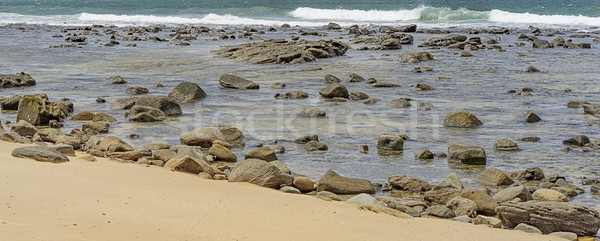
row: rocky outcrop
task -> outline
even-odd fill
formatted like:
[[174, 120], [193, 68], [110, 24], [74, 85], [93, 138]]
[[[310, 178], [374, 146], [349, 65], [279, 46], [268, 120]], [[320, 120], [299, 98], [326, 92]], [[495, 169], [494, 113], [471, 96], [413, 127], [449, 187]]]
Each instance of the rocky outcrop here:
[[372, 184], [369, 180], [363, 179], [359, 179], [343, 177], [338, 174], [334, 170], [329, 170], [318, 180], [317, 189], [319, 191], [327, 191], [332, 192], [336, 194], [358, 194], [363, 193], [374, 194], [375, 190]]
[[188, 82], [182, 82], [175, 87], [168, 95], [168, 96], [172, 98], [176, 101], [180, 103], [189, 103], [205, 98], [207, 95], [202, 88], [198, 85], [194, 83]]
[[195, 146], [199, 146], [205, 148], [210, 148], [214, 140], [218, 140], [223, 141], [230, 144], [234, 147], [242, 147], [246, 145], [243, 140], [244, 136], [240, 130], [234, 127], [201, 127], [184, 133], [180, 136], [180, 140], [183, 145]]
[[315, 61], [317, 59], [343, 56], [350, 47], [344, 43], [331, 40], [307, 41], [308, 40], [289, 41], [280, 39], [278, 40], [265, 40], [264, 42], [243, 44], [238, 46], [228, 46], [212, 52], [214, 54], [231, 59], [236, 59], [255, 64], [266, 64], [275, 63], [279, 64], [288, 63], [302, 63]]
[[470, 146], [450, 145], [448, 148], [448, 162], [451, 163], [463, 164], [472, 165], [485, 165], [487, 159], [485, 151], [483, 148], [475, 146]]
[[483, 124], [476, 116], [467, 111], [461, 110], [457, 110], [459, 111], [453, 111], [446, 115], [443, 122], [444, 126], [450, 127], [467, 128], [471, 128], [479, 126]]
[[17, 115], [17, 121], [24, 120], [35, 126], [48, 126], [50, 121], [53, 120], [60, 122], [69, 114], [73, 112], [73, 103], [64, 101], [50, 102], [45, 94], [35, 95], [36, 96], [27, 95], [23, 96], [19, 103]]
[[3, 88], [10, 88], [28, 86], [35, 86], [36, 82], [30, 75], [23, 72], [20, 73], [8, 75], [0, 75], [0, 89]]
[[39, 146], [35, 146], [31, 147], [25, 147], [17, 148], [12, 151], [12, 156], [20, 158], [27, 158], [42, 162], [50, 162], [55, 163], [68, 162], [69, 160], [65, 155], [54, 149], [49, 147]]
[[243, 89], [259, 89], [259, 85], [256, 83], [237, 76], [226, 74], [220, 76], [219, 80], [219, 84], [222, 88]]
[[496, 210], [504, 226], [508, 228], [513, 228], [519, 224], [524, 223], [535, 227], [542, 231], [542, 233], [546, 234], [554, 232], [572, 232], [580, 236], [596, 236], [600, 226], [600, 215], [596, 210], [576, 204], [561, 202], [532, 201], [518, 203], [508, 202], [499, 205]]
[[260, 186], [278, 189], [283, 186], [292, 186], [294, 178], [287, 174], [282, 172], [280, 169], [266, 161], [255, 159], [247, 159], [236, 164], [231, 170], [229, 177], [229, 182], [249, 182]]

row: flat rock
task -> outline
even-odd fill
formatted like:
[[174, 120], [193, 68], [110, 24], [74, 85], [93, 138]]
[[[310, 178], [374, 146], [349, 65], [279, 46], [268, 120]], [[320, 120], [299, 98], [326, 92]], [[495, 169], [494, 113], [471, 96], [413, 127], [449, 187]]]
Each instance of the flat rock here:
[[535, 200], [547, 201], [562, 202], [567, 202], [568, 200], [567, 196], [555, 190], [549, 189], [540, 189], [536, 191], [532, 194], [532, 198]]
[[278, 160], [277, 156], [274, 152], [270, 147], [261, 147], [249, 151], [244, 154], [245, 159], [258, 159], [268, 161], [274, 161]]
[[292, 186], [294, 178], [283, 172], [275, 166], [264, 160], [252, 159], [247, 159], [236, 164], [231, 170], [229, 177], [229, 182], [249, 182], [260, 186], [278, 189], [282, 186]]
[[483, 148], [475, 146], [470, 146], [450, 145], [448, 148], [448, 162], [453, 163], [472, 165], [485, 165], [487, 160], [485, 151]]
[[113, 84], [125, 84], [128, 82], [126, 81], [120, 76], [110, 76], [112, 77], [108, 77], [105, 81], [105, 82]]
[[491, 185], [495, 185], [499, 186], [504, 185], [510, 185], [514, 183], [514, 182], [507, 174], [500, 170], [496, 168], [490, 168], [486, 169], [481, 173], [477, 176], [477, 179], [485, 184]]
[[441, 205], [435, 205], [430, 207], [429, 208], [429, 214], [433, 216], [444, 218], [453, 218], [456, 216], [454, 212], [450, 209], [445, 206]]
[[426, 182], [417, 178], [405, 176], [406, 175], [399, 175], [397, 176], [392, 176], [388, 178], [388, 182], [391, 184], [392, 188], [399, 190], [403, 190], [413, 192], [418, 192], [416, 193], [428, 191], [430, 187], [429, 183]]
[[68, 157], [61, 153], [55, 149], [49, 147], [39, 146], [35, 146], [31, 147], [23, 147], [17, 148], [13, 150], [11, 155], [15, 157], [22, 158], [27, 158], [42, 162], [60, 163], [69, 161]]
[[480, 190], [474, 190], [464, 189], [460, 194], [461, 197], [469, 199], [473, 201], [477, 204], [477, 212], [486, 215], [495, 215], [496, 213], [495, 209], [497, 206], [497, 202], [491, 197], [486, 193]]
[[332, 170], [328, 170], [318, 181], [317, 190], [320, 191], [329, 191], [338, 194], [356, 194], [363, 193], [374, 194], [375, 190], [372, 184], [369, 180], [343, 177], [338, 174]]
[[259, 85], [256, 83], [237, 76], [226, 74], [220, 76], [219, 81], [219, 85], [224, 88], [243, 89], [259, 89]]
[[499, 203], [502, 203], [514, 200], [514, 199], [518, 198], [522, 201], [525, 202], [533, 199], [529, 190], [524, 186], [518, 186], [516, 187], [511, 187], [504, 189], [501, 190], [494, 195], [493, 198], [495, 200]]
[[308, 151], [326, 151], [328, 150], [328, 146], [324, 143], [317, 141], [310, 141], [305, 144], [304, 145], [304, 149]]
[[317, 198], [322, 199], [328, 201], [342, 201], [342, 200], [339, 196], [334, 193], [327, 191], [319, 191], [316, 195]]
[[510, 151], [517, 150], [519, 149], [518, 145], [514, 142], [506, 139], [500, 139], [494, 144], [494, 148], [497, 150], [504, 151]]
[[210, 148], [212, 145], [214, 140], [219, 140], [230, 144], [234, 147], [242, 147], [246, 145], [243, 140], [244, 136], [240, 130], [234, 127], [224, 127], [220, 126], [218, 127], [200, 127], [188, 132], [183, 133], [180, 137], [181, 144], [191, 146], [199, 146], [203, 148]]

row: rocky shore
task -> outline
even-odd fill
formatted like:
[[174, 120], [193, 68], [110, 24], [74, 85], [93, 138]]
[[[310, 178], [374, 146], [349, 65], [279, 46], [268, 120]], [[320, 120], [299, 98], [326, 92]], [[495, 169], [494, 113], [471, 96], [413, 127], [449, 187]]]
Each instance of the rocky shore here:
[[[370, 180], [337, 174], [335, 166], [314, 180], [301, 175], [286, 165], [286, 149], [293, 148], [314, 155], [350, 152], [346, 149], [331, 148], [336, 140], [319, 133], [288, 140], [275, 140], [254, 145], [255, 141], [236, 126], [217, 125], [200, 127], [180, 133], [178, 144], [169, 145], [164, 141], [148, 142], [141, 148], [134, 148], [124, 137], [111, 135], [111, 126], [122, 122], [123, 118], [96, 111], [78, 111], [77, 104], [68, 98], [57, 100], [47, 94], [21, 95], [18, 89], [45, 84], [33, 78], [39, 78], [22, 72], [14, 75], [0, 75], [3, 90], [0, 105], [3, 112], [16, 113], [16, 118], [8, 120], [0, 132], [2, 141], [37, 145], [13, 149], [12, 156], [66, 165], [77, 150], [88, 154], [80, 158], [93, 162], [97, 158], [108, 158], [120, 162], [163, 167], [173, 171], [196, 175], [200, 178], [237, 182], [246, 182], [288, 193], [313, 196], [328, 201], [340, 201], [358, 205], [360, 209], [384, 213], [398, 217], [440, 218], [503, 229], [514, 229], [532, 233], [555, 235], [571, 240], [594, 240], [600, 228], [600, 215], [596, 209], [568, 201], [585, 193], [597, 200], [600, 190], [600, 177], [574, 181], [567, 173], [547, 174], [543, 168], [525, 165], [520, 170], [489, 167], [488, 153], [507, 153], [520, 151], [520, 144], [540, 141], [538, 136], [524, 136], [520, 138], [497, 138], [492, 147], [459, 143], [446, 144], [432, 143], [430, 148], [421, 148], [411, 153], [404, 152], [415, 140], [401, 132], [376, 132], [377, 137], [353, 147], [357, 153], [375, 152], [381, 157], [410, 156], [421, 162], [433, 161], [458, 170], [471, 170], [475, 177], [467, 187], [456, 172], [438, 177], [441, 181], [433, 181], [403, 173], [387, 177], [387, 182], [375, 183]], [[229, 45], [213, 51], [214, 57], [243, 61], [247, 65], [302, 65], [310, 62], [331, 61], [342, 58], [350, 51], [369, 51], [374, 55], [392, 53], [399, 56], [393, 61], [402, 66], [409, 65], [415, 75], [435, 71], [431, 67], [415, 65], [456, 57], [455, 61], [467, 61], [474, 55], [485, 55], [487, 51], [506, 52], [505, 48], [522, 47], [544, 51], [556, 47], [580, 52], [595, 47], [594, 42], [600, 41], [597, 33], [586, 35], [536, 29], [522, 30], [495, 29], [441, 30], [422, 29], [415, 27], [364, 29], [357, 26], [342, 28], [334, 23], [319, 29], [294, 29], [288, 26], [231, 30], [203, 27], [179, 27], [165, 31], [158, 27], [142, 27], [120, 28], [100, 26], [66, 28], [52, 37], [64, 39], [69, 44], [48, 46], [52, 48], [93, 48], [92, 44], [104, 47], [126, 46], [137, 47], [133, 42], [164, 43], [180, 47], [193, 45], [199, 37], [219, 41], [251, 41], [237, 45]], [[386, 108], [424, 113], [437, 107], [418, 98], [442, 88], [450, 92], [454, 87], [449, 82], [413, 83], [409, 92], [399, 84], [350, 73], [347, 80], [328, 73], [319, 81], [318, 94], [308, 89], [284, 91], [270, 96], [277, 101], [315, 100], [317, 105], [301, 101], [300, 108], [289, 113], [305, 121], [325, 119], [339, 111], [328, 107], [341, 104], [369, 106], [381, 101]], [[110, 109], [121, 113], [130, 123], [159, 123], [183, 117], [193, 103], [200, 103], [212, 95], [195, 82], [182, 80], [165, 95], [153, 94], [154, 90], [138, 86], [127, 86], [127, 79], [114, 74], [98, 84], [125, 91], [129, 96], [110, 100]], [[444, 138], [467, 135], [496, 122], [480, 118], [476, 108], [461, 106], [459, 100], [454, 107], [441, 110], [443, 115], [435, 125], [450, 134]], [[231, 97], [243, 96], [268, 87], [272, 90], [287, 88], [285, 83], [271, 80], [268, 86], [253, 79], [223, 72], [218, 79], [211, 79], [209, 83], [218, 87]], [[600, 149], [600, 140], [584, 130], [562, 140], [563, 151], [578, 150], [595, 155]], [[600, 107], [592, 100], [579, 100], [562, 104], [578, 110], [585, 118], [597, 118]], [[528, 127], [545, 121], [545, 116], [528, 110], [514, 121], [526, 126], [514, 131], [526, 133]], [[388, 89], [404, 89], [385, 100], [370, 97], [371, 93]], [[519, 91], [510, 88], [506, 93], [517, 98], [531, 96], [534, 88], [524, 87]], [[498, 44], [503, 35], [515, 37], [519, 41], [509, 46]], [[519, 75], [540, 72], [535, 66], [522, 66]], [[266, 38], [279, 31], [286, 31], [290, 39]], [[415, 38], [413, 34], [437, 35], [429, 38]], [[348, 39], [331, 39], [330, 35], [342, 35]], [[65, 124], [81, 126], [64, 131]], [[449, 77], [437, 76], [438, 81], [446, 81]], [[90, 42], [91, 36], [97, 36], [99, 42]], [[104, 103], [105, 99], [98, 97], [96, 105]], [[597, 122], [590, 122], [589, 126], [598, 126]]]

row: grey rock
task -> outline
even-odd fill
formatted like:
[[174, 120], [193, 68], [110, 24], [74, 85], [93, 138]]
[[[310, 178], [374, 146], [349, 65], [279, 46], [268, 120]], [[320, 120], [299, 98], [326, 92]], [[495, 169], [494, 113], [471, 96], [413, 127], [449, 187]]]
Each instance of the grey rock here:
[[325, 98], [336, 98], [334, 97], [348, 98], [348, 91], [345, 86], [342, 85], [337, 83], [333, 83], [324, 88], [322, 88], [319, 92], [319, 94]]
[[577, 241], [578, 239], [578, 238], [577, 234], [570, 232], [554, 232], [547, 234], [550, 235], [557, 236], [565, 239], [569, 241]]
[[297, 194], [301, 194], [301, 192], [297, 189], [293, 187], [287, 186], [280, 188], [279, 190], [285, 193]]
[[386, 105], [392, 107], [406, 108], [411, 106], [410, 102], [405, 98], [396, 98], [398, 99], [394, 99], [388, 102]]
[[456, 216], [460, 216], [464, 215], [472, 218], [476, 216], [477, 214], [477, 205], [474, 201], [458, 196], [456, 196], [448, 201], [445, 206], [450, 209], [454, 212]]
[[588, 137], [584, 135], [577, 135], [577, 136], [564, 140], [562, 143], [566, 145], [583, 146], [587, 145], [586, 144], [590, 143], [590, 141]]
[[88, 134], [88, 135], [105, 134], [109, 132], [110, 123], [109, 122], [101, 121], [93, 121], [91, 122], [87, 122], [82, 124], [82, 132]]
[[299, 116], [306, 117], [324, 117], [326, 116], [326, 112], [323, 110], [319, 108], [304, 108], [306, 109], [302, 109], [294, 112]]
[[469, 199], [473, 201], [477, 204], [477, 212], [486, 215], [495, 215], [496, 213], [497, 202], [491, 197], [486, 193], [480, 190], [464, 189], [460, 194], [461, 197]]
[[530, 111], [525, 113], [524, 121], [531, 123], [537, 122], [541, 121], [541, 119], [538, 115]]
[[342, 81], [337, 77], [335, 76], [330, 74], [326, 74], [324, 77], [323, 81], [326, 83], [339, 83]]
[[446, 115], [443, 122], [444, 126], [450, 127], [467, 128], [471, 128], [475, 127], [480, 126], [483, 124], [476, 116], [467, 111], [461, 110], [457, 110], [459, 111], [453, 111]]
[[337, 195], [331, 192], [327, 191], [319, 191], [316, 195], [316, 197], [327, 201], [342, 201], [342, 199]]
[[444, 218], [453, 218], [456, 216], [454, 212], [450, 209], [445, 206], [441, 205], [437, 205], [429, 207], [429, 214], [433, 216]]
[[309, 97], [309, 96], [306, 92], [300, 91], [290, 91], [283, 94], [277, 93], [275, 96], [276, 99], [305, 99]]
[[472, 222], [472, 218], [465, 215], [462, 215], [458, 216], [452, 219], [454, 221], [455, 221], [466, 223], [470, 223]]
[[304, 145], [304, 149], [308, 151], [326, 151], [328, 150], [328, 146], [324, 143], [316, 141], [309, 141]]
[[237, 76], [226, 74], [220, 76], [219, 81], [220, 86], [224, 88], [243, 89], [259, 89], [259, 85], [256, 83]]
[[388, 178], [388, 182], [391, 184], [392, 188], [399, 190], [403, 190], [413, 192], [423, 192], [427, 191], [431, 188], [430, 187], [429, 183], [426, 182], [417, 178], [405, 176], [406, 175], [401, 175], [397, 176], [392, 176]]
[[395, 198], [391, 197], [383, 196], [378, 196], [376, 199], [381, 202], [385, 204], [388, 207], [405, 213], [410, 215], [414, 217], [420, 217], [420, 213], [416, 210], [415, 209], [404, 204], [399, 200]]
[[377, 149], [382, 150], [398, 151], [402, 151], [403, 149], [404, 139], [400, 136], [391, 134], [383, 133], [385, 134], [381, 134], [378, 138]]
[[351, 204], [361, 205], [368, 204], [378, 204], [378, 203], [377, 199], [370, 195], [365, 193], [360, 193], [362, 194], [359, 194], [346, 200], [346, 203]]
[[494, 144], [494, 148], [497, 150], [504, 151], [510, 151], [517, 150], [519, 149], [518, 145], [514, 142], [506, 139], [500, 139]]
[[430, 53], [423, 51], [410, 51], [403, 53], [401, 56], [401, 62], [404, 63], [417, 63], [421, 61], [425, 61], [432, 60], [434, 59], [432, 55]]
[[356, 194], [363, 193], [374, 194], [375, 190], [372, 184], [369, 180], [343, 177], [338, 174], [332, 170], [328, 170], [318, 181], [317, 190], [320, 191], [329, 191], [338, 194]]
[[432, 159], [434, 158], [434, 154], [430, 151], [426, 149], [420, 149], [415, 152], [415, 159], [423, 160], [427, 160]]
[[[163, 111], [165, 116], [181, 115], [182, 111], [180, 106], [175, 100], [170, 97], [166, 96], [150, 95], [139, 97], [135, 103], [135, 105], [154, 107]], [[111, 106], [112, 108], [112, 103]]]
[[260, 186], [278, 189], [282, 186], [292, 186], [294, 178], [289, 175], [282, 172], [275, 166], [263, 160], [253, 159], [247, 159], [236, 164], [231, 170], [229, 177], [229, 182], [249, 182]]
[[524, 71], [525, 72], [540, 72], [540, 70], [533, 66], [531, 66], [527, 67]]
[[244, 136], [240, 130], [234, 127], [200, 127], [191, 131], [185, 132], [180, 136], [180, 140], [183, 145], [195, 146], [199, 146], [205, 148], [210, 148], [214, 140], [218, 140], [223, 141], [230, 144], [234, 147], [242, 147], [246, 145], [243, 140]]
[[500, 191], [493, 196], [493, 199], [497, 201], [497, 203], [502, 203], [506, 202], [511, 201], [517, 198], [524, 202], [529, 201], [533, 199], [529, 190], [524, 186], [518, 186], [516, 187], [512, 187], [500, 190]]
[[489, 168], [487, 169], [486, 169], [481, 173], [477, 176], [478, 181], [488, 185], [495, 185], [499, 186], [504, 185], [510, 185], [514, 183], [514, 182], [507, 174], [500, 170], [496, 168]]
[[448, 162], [453, 163], [472, 165], [485, 165], [487, 160], [485, 151], [483, 148], [475, 146], [470, 146], [450, 145], [448, 148]]
[[110, 77], [109, 77], [105, 80], [107, 83], [116, 84], [125, 84], [128, 82], [126, 81], [120, 76], [112, 76]]
[[101, 148], [110, 152], [123, 152], [132, 151], [134, 150], [130, 145], [118, 138], [113, 136], [109, 136], [105, 138], [98, 144]]
[[317, 135], [313, 134], [314, 135], [309, 135], [300, 137], [295, 140], [294, 139], [294, 143], [301, 144], [305, 144], [311, 141], [319, 141], [319, 139]]
[[548, 41], [540, 39], [537, 39], [533, 41], [533, 48], [542, 48], [540, 49], [548, 48], [552, 47]]
[[130, 121], [139, 122], [155, 122], [164, 120], [165, 116], [165, 113], [160, 109], [154, 107], [138, 105], [131, 106], [131, 110], [128, 117]]
[[168, 96], [172, 98], [176, 101], [180, 103], [189, 103], [205, 98], [207, 95], [202, 88], [198, 85], [194, 83], [190, 82], [182, 82], [175, 87], [168, 95]]
[[357, 74], [353, 73], [351, 74], [350, 74], [346, 80], [348, 82], [363, 82], [366, 80], [361, 76]]
[[0, 89], [3, 88], [10, 88], [19, 87], [30, 86], [34, 86], [36, 85], [36, 81], [30, 75], [23, 72], [20, 72], [20, 73], [8, 75], [0, 75]]
[[357, 101], [361, 100], [365, 100], [369, 98], [370, 97], [366, 94], [362, 92], [351, 92], [348, 97], [351, 100]]
[[19, 103], [22, 98], [22, 97], [18, 95], [14, 95], [14, 96], [9, 97], [0, 101], [0, 107], [2, 110], [3, 111], [14, 111], [18, 110]]
[[2, 130], [2, 136], [1, 134], [0, 140], [7, 142], [15, 143], [28, 144], [32, 142], [32, 140], [28, 138], [19, 135], [19, 134], [12, 132], [3, 132]]
[[29, 138], [33, 137], [38, 131], [38, 129], [34, 126], [28, 122], [24, 120], [20, 120], [15, 124], [13, 124], [10, 128], [11, 131], [16, 133], [20, 135], [21, 136]]
[[42, 162], [60, 163], [69, 161], [68, 157], [58, 151], [54, 149], [49, 147], [39, 146], [35, 146], [31, 147], [23, 147], [17, 148], [13, 150], [11, 155], [15, 157], [22, 158], [27, 158]]
[[133, 86], [126, 89], [126, 93], [134, 95], [138, 95], [145, 94], [149, 93], [149, 90], [146, 88], [139, 86]]

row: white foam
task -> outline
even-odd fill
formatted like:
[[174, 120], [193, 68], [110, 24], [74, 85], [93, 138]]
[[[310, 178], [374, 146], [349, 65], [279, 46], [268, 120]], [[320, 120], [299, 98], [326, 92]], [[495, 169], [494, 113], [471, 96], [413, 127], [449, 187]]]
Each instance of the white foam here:
[[595, 17], [563, 15], [542, 15], [527, 13], [515, 13], [499, 10], [492, 10], [489, 15], [488, 21], [492, 22], [507, 23], [517, 23], [536, 24], [557, 25], [578, 26], [576, 25], [596, 26], [600, 26], [600, 17]]
[[426, 7], [421, 7], [409, 10], [386, 11], [374, 10], [357, 10], [335, 9], [319, 9], [306, 7], [302, 7], [296, 9], [290, 13], [291, 16], [297, 18], [311, 20], [344, 21], [361, 22], [387, 22], [406, 21], [417, 20], [421, 17], [421, 13]]

